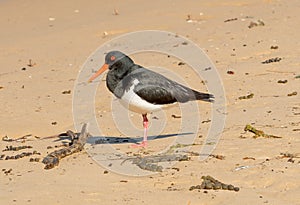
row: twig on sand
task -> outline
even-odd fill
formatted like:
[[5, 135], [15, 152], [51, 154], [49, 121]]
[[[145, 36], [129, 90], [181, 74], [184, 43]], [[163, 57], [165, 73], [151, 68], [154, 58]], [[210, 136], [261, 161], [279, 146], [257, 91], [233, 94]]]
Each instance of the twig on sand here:
[[72, 140], [69, 146], [65, 148], [62, 148], [53, 152], [49, 153], [42, 161], [45, 165], [44, 169], [51, 169], [58, 165], [59, 164], [59, 160], [65, 157], [78, 152], [82, 151], [84, 146], [86, 142], [86, 140], [89, 135], [87, 131], [87, 126], [88, 125], [84, 124], [80, 133], [75, 133], [69, 130], [66, 133], [71, 139]]

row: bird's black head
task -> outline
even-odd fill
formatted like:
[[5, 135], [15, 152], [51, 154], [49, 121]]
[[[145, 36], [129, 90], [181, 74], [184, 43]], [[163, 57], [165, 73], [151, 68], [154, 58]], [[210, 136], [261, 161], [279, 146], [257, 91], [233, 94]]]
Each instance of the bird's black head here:
[[106, 63], [109, 67], [109, 71], [110, 70], [117, 68], [126, 67], [127, 66], [131, 66], [133, 63], [132, 59], [128, 57], [128, 56], [123, 53], [119, 51], [110, 51], [110, 52], [106, 54], [105, 59], [105, 65]]
[[119, 51], [111, 51], [107, 53], [105, 57], [105, 62], [103, 66], [92, 76], [90, 78], [87, 82], [91, 82], [105, 71], [108, 69], [117, 76], [119, 77], [124, 75], [127, 73], [134, 63], [131, 58], [130, 58], [123, 53]]

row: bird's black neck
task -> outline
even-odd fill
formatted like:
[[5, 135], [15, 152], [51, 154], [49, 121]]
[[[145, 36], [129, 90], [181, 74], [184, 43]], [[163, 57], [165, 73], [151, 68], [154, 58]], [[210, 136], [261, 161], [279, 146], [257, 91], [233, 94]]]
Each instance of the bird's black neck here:
[[122, 65], [112, 65], [112, 66], [109, 71], [106, 78], [106, 83], [108, 88], [116, 97], [121, 98], [124, 92], [124, 89], [122, 85], [118, 83], [122, 83], [121, 81], [129, 75], [130, 75], [130, 73], [137, 69], [141, 68], [140, 66], [133, 63], [132, 64]]

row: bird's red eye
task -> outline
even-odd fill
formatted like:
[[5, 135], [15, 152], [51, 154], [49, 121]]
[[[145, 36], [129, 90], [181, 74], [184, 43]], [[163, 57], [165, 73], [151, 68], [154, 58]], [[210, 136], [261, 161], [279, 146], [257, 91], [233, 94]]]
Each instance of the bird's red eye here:
[[112, 61], [114, 61], [116, 59], [115, 56], [111, 56], [110, 59]]

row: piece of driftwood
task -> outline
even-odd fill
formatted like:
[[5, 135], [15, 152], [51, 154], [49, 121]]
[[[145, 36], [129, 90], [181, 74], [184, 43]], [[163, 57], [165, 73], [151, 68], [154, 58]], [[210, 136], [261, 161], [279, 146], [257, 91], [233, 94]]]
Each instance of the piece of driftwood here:
[[44, 169], [51, 169], [58, 165], [59, 164], [59, 160], [65, 157], [78, 152], [82, 151], [87, 139], [87, 138], [89, 135], [87, 131], [87, 126], [88, 125], [84, 124], [80, 133], [75, 133], [71, 131], [70, 130], [65, 133], [71, 138], [71, 142], [68, 147], [62, 148], [53, 152], [49, 153], [42, 161], [45, 165]]

